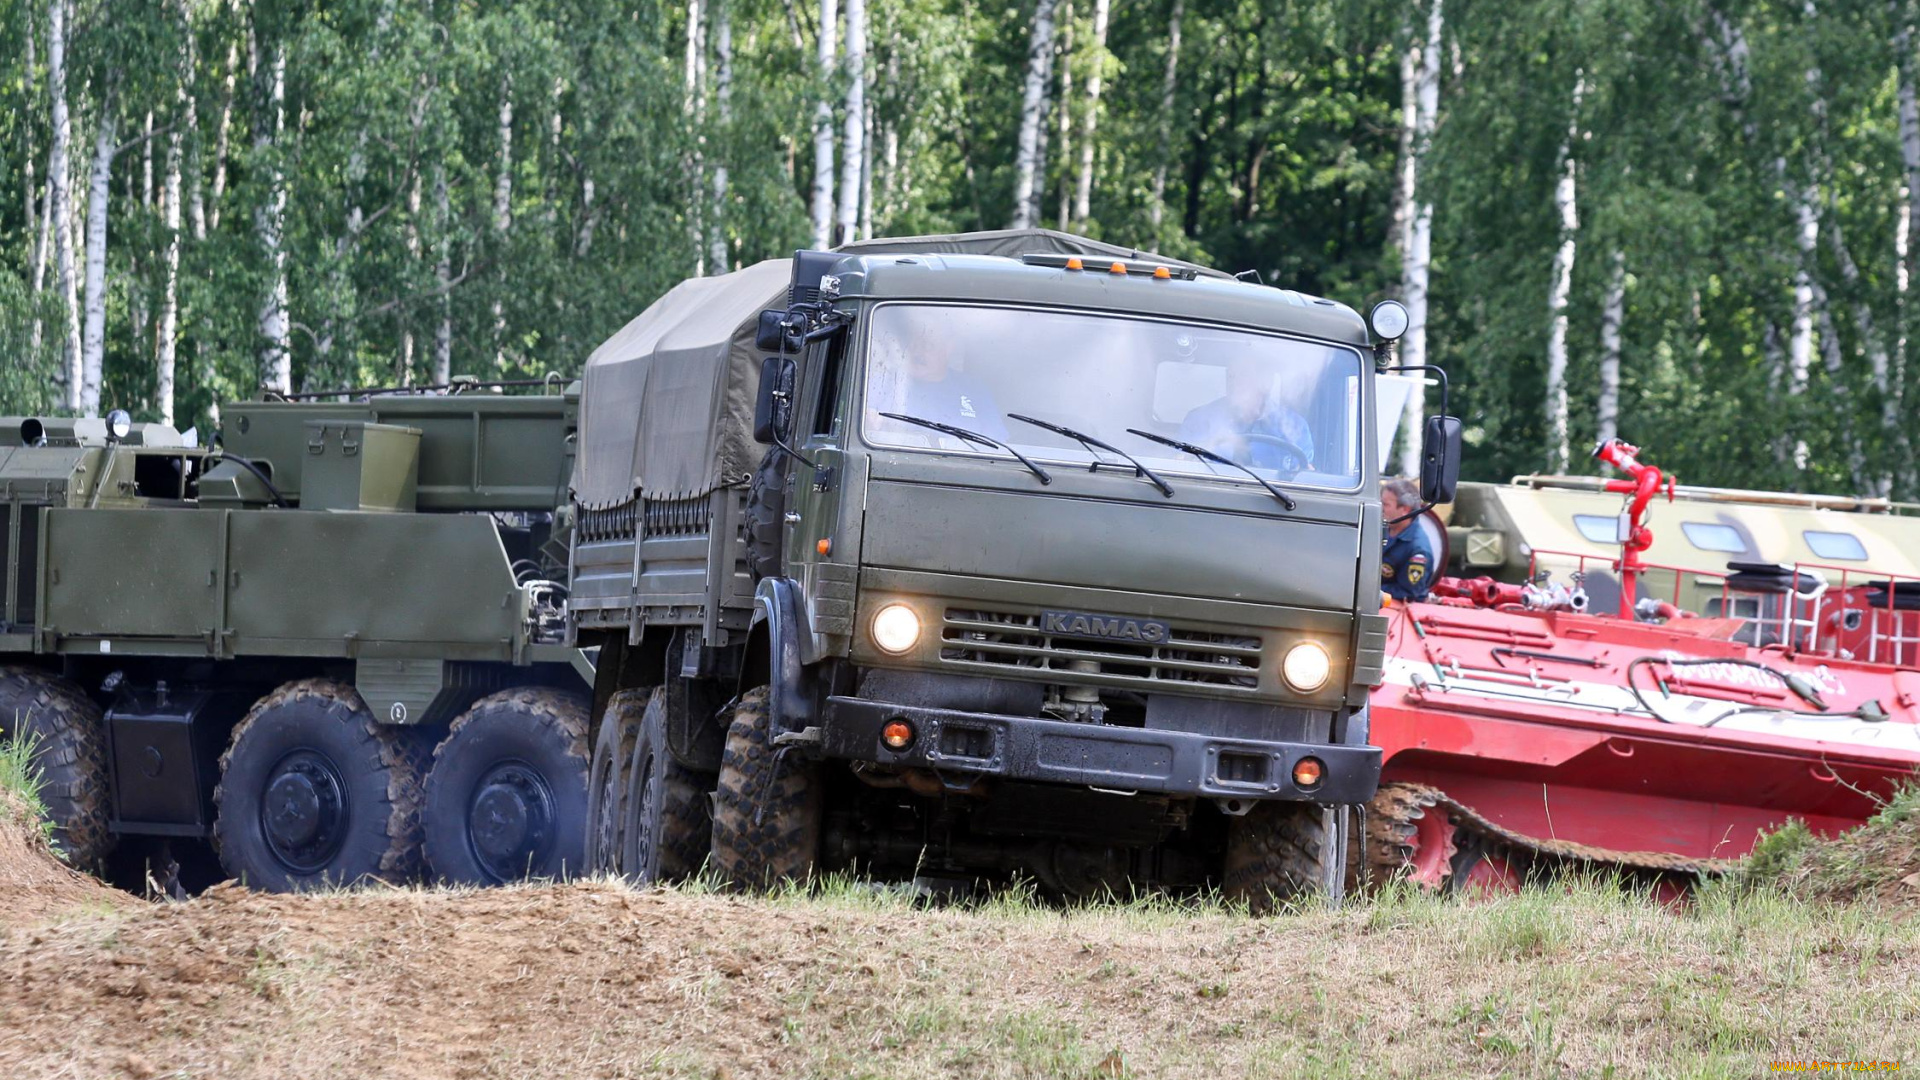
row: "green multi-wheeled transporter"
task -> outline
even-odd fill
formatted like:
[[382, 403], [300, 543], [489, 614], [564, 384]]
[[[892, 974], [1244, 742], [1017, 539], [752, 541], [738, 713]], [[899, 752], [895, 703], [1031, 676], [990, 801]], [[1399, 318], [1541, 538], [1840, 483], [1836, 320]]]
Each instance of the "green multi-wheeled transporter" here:
[[0, 542], [7, 556], [0, 625], [0, 733], [30, 737], [61, 847], [77, 865], [102, 868], [118, 846], [133, 880], [176, 866], [205, 882], [204, 840], [212, 840], [225, 873], [266, 889], [430, 875], [475, 884], [579, 866], [591, 665], [564, 641], [565, 537], [556, 533], [555, 508], [564, 506], [577, 401], [565, 392], [511, 396], [466, 383], [448, 392], [228, 405], [218, 448], [189, 447], [171, 428], [109, 420], [0, 419]]
[[[1034, 232], [891, 240], [780, 260], [681, 285], [594, 353], [585, 371], [575, 473], [569, 611], [578, 644], [599, 649], [588, 863], [653, 881], [708, 865], [745, 885], [840, 868], [940, 880], [1027, 876], [1070, 896], [1141, 884], [1214, 885], [1253, 902], [1342, 881], [1350, 807], [1374, 794], [1381, 756], [1367, 741], [1366, 694], [1379, 675], [1386, 622], [1378, 615], [1381, 536], [1374, 375], [1388, 350], [1349, 307], [1058, 234]], [[1458, 457], [1457, 421], [1435, 421], [1427, 491], [1442, 495]]]

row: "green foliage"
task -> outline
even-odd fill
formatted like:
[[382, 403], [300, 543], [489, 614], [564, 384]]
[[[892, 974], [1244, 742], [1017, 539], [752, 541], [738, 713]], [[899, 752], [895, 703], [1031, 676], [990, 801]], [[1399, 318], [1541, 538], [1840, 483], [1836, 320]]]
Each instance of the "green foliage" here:
[[[332, 4], [187, 0], [138, 6], [78, 0], [68, 43], [75, 196], [84, 199], [95, 124], [111, 109], [124, 145], [113, 164], [103, 405], [156, 412], [155, 337], [169, 241], [161, 199], [172, 134], [179, 133], [189, 211], [182, 214], [176, 413], [182, 426], [215, 420], [219, 403], [255, 394], [262, 379], [260, 311], [272, 280], [256, 217], [285, 176], [284, 238], [295, 388], [430, 381], [443, 333], [452, 372], [504, 377], [575, 374], [594, 346], [681, 278], [709, 266], [716, 233], [736, 266], [809, 244], [814, 103], [841, 105], [845, 74], [813, 70], [818, 6], [793, 0], [705, 0], [699, 89], [687, 90], [688, 5], [567, 0], [345, 0]], [[1570, 427], [1576, 447], [1596, 433], [1601, 316], [1613, 251], [1627, 266], [1620, 431], [1689, 483], [1916, 492], [1915, 446], [1895, 418], [1911, 414], [1905, 354], [1920, 306], [1906, 302], [1896, 238], [1906, 207], [1900, 134], [1902, 37], [1915, 4], [1615, 0], [1497, 3], [1448, 2], [1438, 125], [1421, 170], [1420, 197], [1435, 206], [1430, 352], [1449, 367], [1469, 430], [1468, 473], [1490, 479], [1547, 464], [1545, 359], [1562, 143], [1576, 163], [1579, 221], [1570, 308]], [[1093, 49], [1092, 0], [1062, 1], [1059, 42], [1040, 200], [1042, 222], [1210, 262], [1360, 308], [1402, 290], [1393, 226], [1401, 171], [1402, 53], [1424, 30], [1426, 5], [1359, 0], [1185, 0], [1172, 112], [1161, 109], [1174, 0], [1114, 2], [1105, 50]], [[1010, 221], [1019, 102], [1032, 2], [873, 0], [869, 14], [871, 223], [883, 235], [1003, 227]], [[0, 413], [56, 407], [66, 312], [37, 235], [50, 140], [45, 3], [13, 0], [0, 13]], [[1090, 217], [1059, 220], [1078, 176], [1088, 76], [1103, 73]], [[1811, 370], [1802, 385], [1788, 371], [1799, 270], [1814, 287]], [[262, 75], [275, 52], [287, 57], [284, 126], [276, 133]], [[722, 109], [713, 29], [717, 3], [732, 24], [731, 77]], [[1821, 232], [1810, 253], [1797, 246], [1796, 199], [1812, 191]], [[728, 174], [724, 203], [713, 202], [714, 167]], [[1166, 180], [1157, 229], [1153, 181]]]

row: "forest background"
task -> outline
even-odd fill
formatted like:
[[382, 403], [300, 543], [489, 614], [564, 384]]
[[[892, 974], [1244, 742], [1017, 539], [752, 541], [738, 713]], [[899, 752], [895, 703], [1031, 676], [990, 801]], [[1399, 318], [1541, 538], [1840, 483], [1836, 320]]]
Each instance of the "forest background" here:
[[127, 410], [206, 431], [221, 404], [260, 392], [576, 374], [592, 347], [679, 280], [854, 237], [1044, 225], [1183, 256], [1354, 305], [1403, 298], [1415, 316], [1402, 356], [1449, 368], [1473, 478], [1589, 466], [1584, 448], [1617, 432], [1689, 482], [1918, 496], [1914, 216], [1920, 212], [1920, 113], [1916, 113], [1916, 0], [694, 0], [671, 4], [546, 0], [8, 0], [0, 5], [0, 413]]

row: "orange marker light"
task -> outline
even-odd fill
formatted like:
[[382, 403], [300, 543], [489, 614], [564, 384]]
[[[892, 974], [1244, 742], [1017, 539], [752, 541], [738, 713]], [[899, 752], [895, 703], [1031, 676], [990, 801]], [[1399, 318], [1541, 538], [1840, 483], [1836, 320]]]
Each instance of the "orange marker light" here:
[[910, 723], [902, 719], [894, 719], [886, 723], [883, 727], [881, 736], [884, 743], [893, 750], [902, 750], [910, 746], [914, 738], [914, 731]]
[[1066, 270], [1083, 270], [1083, 261], [1077, 257], [1072, 257], [1067, 259], [1064, 265]]
[[830, 538], [820, 538], [816, 544], [817, 553], [823, 556], [831, 554], [832, 542]]
[[1115, 261], [1110, 265], [1110, 273], [1123, 275], [1128, 273], [1127, 268], [1123, 262]]
[[1164, 266], [1154, 268], [1153, 277], [1158, 280], [1168, 280], [1172, 276], [1168, 268]]
[[1307, 757], [1297, 762], [1293, 769], [1292, 774], [1295, 785], [1300, 788], [1307, 789], [1318, 786], [1324, 777], [1324, 766], [1317, 758]]

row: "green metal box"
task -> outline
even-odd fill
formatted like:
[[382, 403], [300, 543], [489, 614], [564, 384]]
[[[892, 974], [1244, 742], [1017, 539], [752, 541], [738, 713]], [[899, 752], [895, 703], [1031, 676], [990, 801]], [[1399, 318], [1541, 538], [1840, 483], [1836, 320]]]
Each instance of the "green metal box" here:
[[310, 420], [304, 424], [307, 448], [300, 498], [302, 510], [412, 512], [416, 509], [421, 431], [416, 428], [357, 420]]

